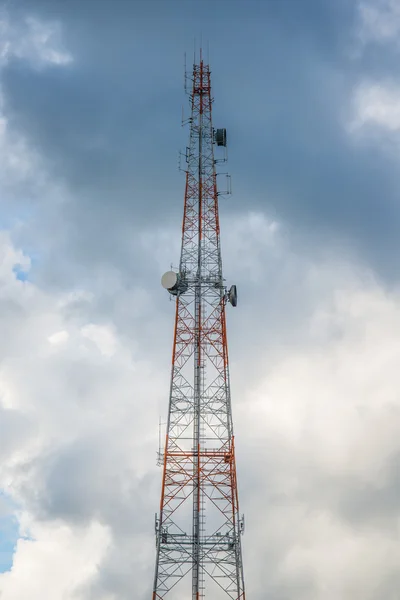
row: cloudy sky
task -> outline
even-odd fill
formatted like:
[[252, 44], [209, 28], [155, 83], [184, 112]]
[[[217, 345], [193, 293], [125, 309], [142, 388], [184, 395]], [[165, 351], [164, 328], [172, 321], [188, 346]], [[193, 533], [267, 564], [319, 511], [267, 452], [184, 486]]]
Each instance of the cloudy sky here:
[[229, 163], [234, 195], [220, 204], [225, 277], [239, 288], [239, 306], [228, 314], [241, 507], [247, 518], [243, 544], [248, 598], [255, 600], [399, 600], [400, 522], [400, 181], [400, 0], [3, 0], [0, 5], [0, 599], [5, 600], [142, 600], [151, 597], [154, 557], [154, 517], [159, 501], [160, 473], [156, 465], [159, 416], [166, 415], [174, 308], [160, 287], [160, 275], [178, 261], [184, 180], [177, 168], [178, 149], [185, 147], [187, 131], [181, 129], [184, 51], [191, 63], [195, 38], [209, 44], [215, 101], [214, 124], [229, 131]]

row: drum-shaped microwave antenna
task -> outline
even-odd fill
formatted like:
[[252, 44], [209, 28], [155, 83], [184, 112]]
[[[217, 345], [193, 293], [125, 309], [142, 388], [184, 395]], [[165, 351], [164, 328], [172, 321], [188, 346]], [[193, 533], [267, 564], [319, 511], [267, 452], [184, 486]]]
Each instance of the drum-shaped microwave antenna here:
[[227, 139], [226, 130], [225, 128], [220, 128], [222, 129], [217, 129], [215, 133], [215, 141], [217, 145], [217, 146], [221, 146], [226, 147], [227, 143]]
[[228, 299], [230, 303], [233, 307], [236, 307], [237, 305], [237, 287], [236, 285], [232, 285], [228, 293]]

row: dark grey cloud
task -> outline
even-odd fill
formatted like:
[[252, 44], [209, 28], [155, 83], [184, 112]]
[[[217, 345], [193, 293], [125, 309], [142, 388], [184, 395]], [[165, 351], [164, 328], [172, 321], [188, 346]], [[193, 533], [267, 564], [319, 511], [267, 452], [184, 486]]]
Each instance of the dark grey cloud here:
[[[384, 274], [397, 277], [397, 269], [390, 257], [396, 252], [399, 222], [396, 167], [377, 148], [352, 146], [341, 120], [355, 81], [373, 67], [373, 59], [350, 59], [357, 23], [356, 5], [346, 2], [229, 2], [132, 2], [40, 2], [15, 4], [16, 14], [61, 20], [64, 43], [76, 60], [64, 68], [33, 69], [24, 61], [12, 59], [3, 74], [7, 114], [14, 129], [22, 131], [44, 156], [49, 169], [57, 179], [66, 182], [72, 199], [51, 216], [39, 214], [37, 227], [57, 230], [52, 256], [72, 258], [75, 264], [89, 265], [107, 260], [128, 271], [136, 255], [131, 242], [138, 228], [168, 219], [179, 219], [182, 205], [183, 183], [176, 170], [178, 148], [186, 145], [186, 137], [179, 127], [181, 102], [185, 102], [182, 87], [183, 50], [190, 55], [194, 36], [210, 40], [215, 96], [215, 123], [228, 127], [235, 196], [230, 209], [260, 208], [274, 214], [308, 236], [310, 246], [322, 241], [313, 234], [350, 241], [365, 259]], [[63, 278], [45, 261], [47, 280], [61, 285], [71, 281], [66, 274]]]
[[[347, 490], [346, 496], [341, 501], [339, 507], [340, 511], [345, 518], [356, 527], [378, 527], [379, 529], [387, 531], [387, 535], [392, 536], [395, 529], [395, 523], [399, 515], [398, 500], [400, 485], [400, 457], [398, 453], [394, 456], [390, 456], [385, 467], [382, 471], [384, 482], [380, 481], [361, 484], [348, 479], [343, 487]], [[393, 417], [398, 419], [398, 415], [394, 414]], [[339, 484], [337, 489], [343, 486]]]
[[[38, 519], [53, 520], [60, 519], [73, 525], [88, 525], [95, 519], [110, 526], [117, 537], [147, 534], [151, 515], [147, 514], [147, 500], [150, 494], [154, 493], [154, 474], [150, 472], [141, 477], [137, 476], [136, 470], [127, 463], [123, 453], [124, 447], [114, 443], [111, 448], [103, 443], [110, 431], [97, 432], [96, 437], [89, 435], [57, 449], [57, 453], [51, 453], [46, 457], [42, 455], [40, 461], [33, 461], [29, 468], [30, 473], [24, 476], [35, 479], [36, 485], [34, 491], [27, 485], [24, 490], [25, 500]], [[145, 518], [139, 519], [137, 514], [143, 514]]]

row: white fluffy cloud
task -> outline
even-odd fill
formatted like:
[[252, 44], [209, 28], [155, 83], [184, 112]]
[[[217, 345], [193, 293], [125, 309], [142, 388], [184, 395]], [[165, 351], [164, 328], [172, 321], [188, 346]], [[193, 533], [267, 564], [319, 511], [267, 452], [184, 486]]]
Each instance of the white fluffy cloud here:
[[[374, 144], [378, 141], [379, 145], [395, 151], [398, 155], [399, 145], [400, 113], [399, 109], [400, 83], [396, 74], [383, 76], [377, 75], [373, 78], [365, 76], [354, 88], [351, 100], [350, 114], [348, 120], [348, 130], [353, 135], [359, 136], [363, 139], [368, 135]], [[380, 47], [388, 48], [397, 52], [398, 48], [398, 35], [400, 31], [400, 5], [397, 0], [363, 0], [358, 4], [359, 26], [359, 39], [361, 43], [361, 54], [376, 44]]]
[[4, 64], [13, 58], [22, 59], [29, 62], [34, 68], [42, 68], [48, 65], [64, 66], [69, 64], [73, 61], [73, 57], [63, 46], [61, 39], [61, 28], [59, 22], [45, 22], [31, 16], [27, 16], [22, 20], [15, 20], [10, 18], [9, 13], [4, 6], [0, 13], [0, 61]]
[[[292, 323], [304, 318], [301, 337], [283, 328], [285, 351], [266, 349], [259, 358], [257, 376], [249, 381], [238, 360], [246, 349], [238, 343], [246, 307], [230, 313], [233, 362], [234, 402], [242, 508], [247, 512], [247, 530], [244, 540], [248, 593], [261, 600], [265, 589], [263, 578], [268, 563], [268, 590], [296, 590], [300, 599], [353, 598], [356, 592], [368, 600], [375, 600], [375, 591], [393, 576], [399, 548], [388, 532], [398, 519], [389, 502], [394, 491], [391, 459], [399, 452], [400, 402], [397, 392], [400, 384], [397, 366], [399, 353], [400, 297], [386, 292], [358, 267], [341, 266], [340, 262], [295, 257], [287, 240], [261, 215], [249, 215], [232, 222], [225, 246], [240, 250], [240, 265], [232, 254], [227, 266], [230, 271], [236, 263], [240, 281], [264, 295], [267, 286], [247, 268], [255, 253], [266, 271], [286, 264], [289, 273], [295, 273], [305, 282], [292, 303]], [[20, 307], [14, 317], [20, 328], [7, 315], [10, 349], [0, 371], [5, 410], [15, 413], [13, 442], [3, 450], [0, 483], [19, 506], [23, 530], [29, 531], [30, 539], [18, 542], [12, 572], [0, 575], [0, 590], [6, 600], [19, 600], [26, 592], [26, 572], [36, 573], [38, 598], [64, 594], [65, 598], [98, 599], [128, 598], [132, 587], [143, 600], [150, 590], [154, 555], [151, 519], [158, 503], [159, 474], [154, 465], [157, 437], [156, 424], [160, 408], [166, 412], [169, 345], [166, 335], [155, 341], [165, 346], [165, 359], [155, 358], [153, 364], [140, 361], [117, 329], [71, 318], [68, 305], [77, 296], [53, 297], [30, 283], [17, 281], [12, 266], [22, 258], [3, 235], [2, 255], [8, 257], [2, 272], [3, 298]], [[263, 338], [268, 340], [268, 323], [262, 321], [263, 303], [253, 305]], [[72, 565], [73, 579], [56, 575], [66, 565]], [[254, 245], [247, 241], [254, 230], [271, 232], [266, 237], [254, 235]], [[288, 283], [284, 276], [275, 280], [282, 293]], [[295, 312], [307, 299], [308, 313]], [[44, 565], [53, 564], [45, 576]]]
[[354, 131], [366, 125], [376, 125], [390, 132], [398, 132], [400, 128], [400, 110], [399, 106], [400, 92], [400, 88], [398, 84], [394, 83], [364, 83], [357, 88], [354, 95], [354, 107], [355, 115], [351, 127]]
[[[342, 291], [333, 293], [329, 303], [318, 307], [308, 322], [309, 332], [302, 347], [287, 347], [286, 355], [268, 365], [267, 375], [248, 387], [235, 413], [238, 418], [237, 439], [245, 459], [242, 471], [251, 494], [242, 486], [246, 509], [251, 515], [244, 544], [249, 565], [251, 593], [257, 597], [262, 583], [259, 564], [271, 562], [271, 589], [296, 590], [296, 598], [339, 598], [347, 600], [359, 595], [370, 600], [380, 597], [379, 592], [395, 573], [400, 551], [392, 531], [397, 531], [398, 518], [395, 500], [399, 490], [395, 473], [400, 448], [398, 437], [400, 423], [399, 370], [400, 298], [398, 294], [388, 295], [376, 284], [353, 289], [359, 275], [355, 270], [353, 282], [336, 280]], [[388, 588], [386, 593], [394, 599], [397, 590]], [[314, 330], [319, 330], [320, 340], [313, 340]], [[271, 547], [276, 551], [271, 559]]]
[[[0, 371], [2, 420], [0, 486], [15, 502], [22, 517], [22, 528], [27, 528], [32, 539], [19, 541], [12, 571], [0, 576], [0, 590], [6, 600], [25, 597], [28, 583], [26, 573], [35, 572], [35, 594], [42, 598], [58, 596], [75, 597], [76, 588], [97, 574], [96, 566], [111, 542], [123, 544], [124, 535], [136, 535], [128, 553], [138, 554], [142, 526], [137, 517], [137, 510], [144, 512], [149, 485], [148, 476], [155, 471], [155, 455], [157, 440], [158, 398], [166, 392], [155, 367], [132, 355], [132, 349], [118, 338], [111, 327], [89, 323], [83, 326], [69, 315], [70, 303], [77, 295], [60, 298], [41, 292], [34, 284], [17, 280], [12, 266], [25, 260], [12, 246], [9, 237], [4, 233], [0, 240], [0, 280], [1, 328], [5, 343]], [[150, 529], [153, 521], [152, 511], [148, 511], [145, 521]], [[65, 571], [65, 576], [59, 578], [58, 571]], [[132, 570], [126, 574], [136, 577]], [[46, 562], [48, 574], [45, 578]]]
[[29, 531], [34, 535], [34, 539], [20, 539], [18, 543], [12, 571], [1, 575], [1, 597], [16, 600], [24, 600], [29, 597], [45, 600], [49, 600], [55, 597], [83, 598], [81, 590], [89, 578], [95, 575], [109, 543], [107, 528], [97, 523], [93, 523], [86, 531], [74, 529], [62, 524], [55, 524], [49, 525], [33, 524]]
[[375, 42], [380, 44], [385, 43], [393, 43], [398, 44], [398, 36], [400, 32], [400, 6], [398, 0], [360, 0], [358, 4], [360, 19], [360, 26], [359, 35], [362, 42], [365, 43]]

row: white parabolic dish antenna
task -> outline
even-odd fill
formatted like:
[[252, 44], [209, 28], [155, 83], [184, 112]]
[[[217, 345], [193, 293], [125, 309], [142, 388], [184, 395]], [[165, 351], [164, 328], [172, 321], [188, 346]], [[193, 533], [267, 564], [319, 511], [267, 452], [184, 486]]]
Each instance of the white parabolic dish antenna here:
[[178, 274], [172, 271], [168, 271], [163, 275], [161, 279], [161, 283], [164, 289], [168, 290], [172, 289], [176, 285], [178, 281]]

